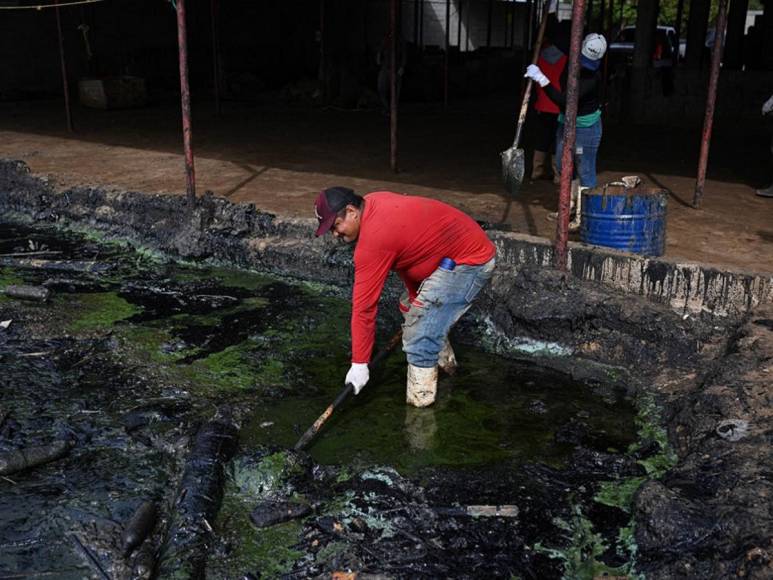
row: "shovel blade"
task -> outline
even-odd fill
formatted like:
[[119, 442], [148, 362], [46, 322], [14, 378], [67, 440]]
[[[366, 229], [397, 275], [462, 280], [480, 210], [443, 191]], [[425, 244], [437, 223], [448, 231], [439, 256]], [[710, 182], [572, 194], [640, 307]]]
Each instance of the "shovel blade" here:
[[525, 161], [523, 149], [512, 147], [501, 153], [502, 169], [502, 176], [505, 187], [510, 194], [514, 196], [518, 194], [525, 174]]

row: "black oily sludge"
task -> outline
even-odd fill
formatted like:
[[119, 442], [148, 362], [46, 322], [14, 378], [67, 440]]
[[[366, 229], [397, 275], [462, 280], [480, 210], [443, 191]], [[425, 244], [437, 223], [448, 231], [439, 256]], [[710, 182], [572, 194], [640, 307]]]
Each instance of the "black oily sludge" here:
[[[588, 501], [594, 479], [633, 468], [616, 465], [637, 435], [630, 428], [634, 410], [623, 389], [577, 384], [564, 374], [502, 359], [460, 345], [461, 373], [443, 380], [437, 407], [428, 415], [404, 407], [403, 360], [399, 353], [388, 360], [371, 391], [357, 398], [333, 421], [306, 458], [268, 451], [266, 444], [288, 448], [338, 386], [338, 375], [346, 357], [346, 303], [293, 283], [220, 270], [183, 268], [135, 259], [129, 252], [105, 253], [110, 275], [63, 273], [4, 269], [3, 276], [37, 284], [44, 277], [56, 290], [49, 305], [3, 299], [2, 310], [14, 321], [3, 333], [3, 402], [16, 427], [2, 436], [4, 449], [18, 449], [59, 432], [75, 441], [71, 457], [21, 473], [13, 489], [26, 499], [23, 513], [5, 502], [1, 507], [4, 568], [44, 573], [100, 568], [118, 577], [136, 571], [186, 569], [190, 576], [253, 573], [265, 569], [311, 575], [312, 569], [295, 560], [282, 560], [284, 540], [269, 540], [278, 527], [300, 525], [300, 530], [333, 530], [334, 547], [309, 535], [305, 553], [330, 552], [314, 570], [332, 569], [342, 563], [333, 556], [343, 545], [366, 568], [402, 566], [406, 575], [422, 567], [439, 573], [452, 568], [442, 562], [461, 546], [459, 535], [481, 543], [499, 528], [510, 539], [479, 548], [479, 559], [507, 547], [513, 558], [499, 558], [484, 568], [497, 573], [527, 565], [543, 572], [562, 568], [543, 553], [530, 558], [531, 543], [567, 540], [549, 521], [571, 505]], [[518, 518], [479, 520], [442, 513], [463, 501], [460, 488], [490, 490], [477, 503], [514, 504]], [[385, 555], [404, 543], [435, 533], [449, 538], [447, 545], [439, 543], [423, 565], [411, 551], [411, 561], [393, 561]], [[398, 543], [375, 535], [379, 525], [355, 519], [353, 537], [334, 524], [350, 510], [386, 512], [376, 517], [384, 526], [400, 528]], [[570, 474], [586, 484], [586, 495], [549, 506], [544, 484], [558, 482], [556, 491]], [[158, 521], [127, 549], [138, 507], [150, 503], [159, 507]], [[250, 514], [270, 504], [293, 507], [278, 520], [261, 532], [250, 525]], [[35, 482], [56, 482], [63, 476], [68, 485], [55, 497], [37, 495]], [[41, 510], [60, 514], [44, 529], [29, 526], [43, 518]], [[579, 450], [594, 456], [595, 473], [575, 468], [588, 463]], [[213, 410], [230, 408], [228, 421], [212, 421]], [[46, 544], [43, 558], [32, 559], [28, 547]], [[520, 474], [510, 487], [500, 485], [504, 473]], [[236, 430], [240, 429], [241, 449], [231, 461]], [[541, 458], [555, 467], [535, 475]], [[405, 518], [410, 515], [438, 524], [433, 528]], [[302, 547], [302, 534], [287, 538], [288, 543]], [[540, 530], [527, 536], [521, 530], [526, 524]], [[457, 564], [464, 567], [475, 559], [469, 554]], [[528, 501], [518, 485], [534, 490]], [[66, 248], [51, 236], [48, 247]], [[366, 550], [356, 534], [374, 544]], [[218, 493], [224, 493], [223, 508], [218, 512]], [[234, 297], [205, 303], [204, 297]]]
[[[461, 383], [447, 382], [445, 405], [434, 417], [408, 415], [401, 404], [402, 362], [395, 358], [379, 378], [381, 389], [357, 400], [332, 423], [312, 450], [311, 478], [342, 494], [305, 499], [313, 514], [257, 532], [243, 516], [265, 501], [305, 502], [292, 494], [311, 485], [297, 472], [268, 499], [262, 496], [293, 459], [265, 451], [264, 445], [290, 446], [334, 395], [346, 352], [346, 309], [320, 298], [301, 299], [276, 325], [253, 313], [267, 306], [257, 291], [229, 312], [255, 329], [242, 343], [223, 343], [223, 350], [204, 353], [198, 337], [225, 317], [218, 315], [203, 323], [194, 309], [138, 324], [129, 321], [146, 307], [119, 295], [115, 277], [90, 277], [80, 303], [97, 309], [110, 306], [113, 315], [78, 319], [77, 333], [90, 332], [91, 341], [108, 331], [122, 383], [160, 385], [153, 396], [188, 401], [171, 420], [145, 422], [132, 439], [170, 457], [177, 477], [195, 426], [213, 409], [201, 400], [236, 402], [244, 450], [233, 459], [216, 530], [209, 570], [265, 575], [310, 574], [354, 562], [366, 571], [420, 572], [423, 558], [452, 561], [449, 574], [462, 576], [480, 568], [477, 548], [498, 535], [492, 523], [517, 532], [497, 550], [518, 555], [516, 559], [491, 556], [491, 571], [533, 577], [575, 576], [643, 571], [651, 575], [685, 574], [718, 577], [729, 574], [763, 577], [769, 562], [770, 519], [756, 498], [769, 494], [770, 447], [763, 434], [770, 428], [764, 412], [765, 370], [772, 349], [764, 322], [773, 318], [764, 307], [751, 315], [756, 322], [711, 316], [717, 300], [706, 281], [705, 312], [674, 312], [669, 307], [539, 267], [506, 265], [504, 260], [493, 286], [453, 339], [505, 355], [482, 363], [483, 375], [530, 350], [530, 360], [569, 379], [558, 386], [543, 376], [532, 381], [546, 387], [540, 395], [524, 389], [534, 368], [504, 371], [494, 383], [519, 385], [508, 405], [525, 413], [515, 418], [542, 418], [542, 425], [523, 420], [530, 438], [506, 425], [483, 396], [489, 385], [475, 377], [477, 347], [459, 353], [470, 372]], [[79, 225], [78, 215], [100, 215], [90, 226], [190, 258], [207, 257], [348, 287], [351, 274], [348, 249], [310, 241], [305, 223], [277, 219], [250, 208], [207, 197], [188, 215], [181, 201], [132, 194], [119, 198], [95, 190], [45, 202], [58, 213], [35, 214], [62, 224]], [[399, 533], [404, 540], [439, 552], [414, 550], [411, 562], [398, 562], [370, 546], [382, 540], [383, 519], [400, 518], [399, 503], [378, 511], [379, 494], [358, 499], [356, 483], [381, 457], [426, 498], [433, 471], [451, 482], [453, 473], [494, 473], [492, 466], [534, 481], [491, 494], [487, 500], [518, 506], [519, 519], [479, 521], [481, 534], [459, 524], [473, 541], [456, 538], [445, 545], [438, 527], [424, 529], [413, 521]], [[589, 394], [572, 413], [563, 415], [549, 405], [567, 391]], [[3, 271], [17, 282], [44, 283], [78, 291], [74, 282], [31, 271], [26, 279]], [[112, 270], [125, 280], [154, 261], [133, 256]], [[609, 437], [610, 418], [626, 418], [633, 435]], [[36, 197], [25, 207], [20, 183], [12, 196], [15, 211], [44, 207]], [[724, 436], [727, 420], [748, 426], [741, 439], [730, 440]], [[388, 288], [382, 325], [394, 324], [393, 285]], [[520, 440], [538, 456], [529, 458], [496, 438], [506, 432], [506, 441]], [[624, 412], [626, 393], [637, 393], [638, 419]], [[766, 288], [748, 279], [748, 308]], [[426, 502], [431, 509], [446, 509], [451, 497], [466, 498], [463, 493]], [[612, 403], [608, 413], [585, 410], [593, 399]], [[664, 524], [670, 521], [699, 522], [695, 533]], [[7, 175], [36, 192], [34, 177]], [[463, 474], [460, 490], [474, 490], [473, 476]], [[332, 331], [320, 331], [318, 312], [325, 312]], [[471, 557], [465, 561], [448, 555], [449, 546]], [[211, 294], [233, 295], [231, 281]], [[312, 532], [310, 527], [329, 535], [298, 542]], [[665, 285], [673, 271], [652, 273]], [[33, 326], [43, 319], [37, 310], [29, 319]], [[656, 404], [638, 399], [655, 392]], [[185, 338], [182, 332], [197, 325], [199, 329]], [[669, 432], [658, 429], [661, 413]], [[598, 274], [607, 257], [591, 268]], [[715, 276], [732, 285], [732, 275]], [[86, 381], [94, 390], [96, 372]], [[381, 514], [365, 520], [360, 512]], [[185, 294], [183, 283], [170, 290]], [[651, 493], [660, 484], [668, 491]]]

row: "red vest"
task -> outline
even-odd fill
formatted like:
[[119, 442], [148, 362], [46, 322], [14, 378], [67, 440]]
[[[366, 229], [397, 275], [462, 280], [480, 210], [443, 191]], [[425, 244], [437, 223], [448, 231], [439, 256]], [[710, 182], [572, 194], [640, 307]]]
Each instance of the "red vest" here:
[[[537, 63], [542, 72], [547, 76], [551, 83], [557, 90], [561, 91], [560, 78], [568, 59], [566, 55], [561, 56], [556, 62], [552, 64], [545, 60], [540, 53]], [[535, 111], [557, 114], [560, 112], [559, 107], [548, 97], [543, 88], [536, 84], [536, 100], [534, 104]]]

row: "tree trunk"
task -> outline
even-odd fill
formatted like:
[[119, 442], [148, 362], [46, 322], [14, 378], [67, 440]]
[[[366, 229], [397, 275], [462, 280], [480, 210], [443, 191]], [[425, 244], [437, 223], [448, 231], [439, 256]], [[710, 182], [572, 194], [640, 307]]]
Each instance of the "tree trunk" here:
[[740, 70], [743, 64], [743, 47], [746, 16], [748, 8], [748, 0], [732, 0], [729, 11], [726, 41], [726, 45], [722, 61], [723, 67], [727, 69]]

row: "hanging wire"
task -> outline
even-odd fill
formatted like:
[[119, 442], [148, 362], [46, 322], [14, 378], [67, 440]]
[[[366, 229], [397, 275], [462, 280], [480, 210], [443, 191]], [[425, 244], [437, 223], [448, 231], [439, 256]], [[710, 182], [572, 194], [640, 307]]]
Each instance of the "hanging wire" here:
[[106, 1], [104, 0], [75, 0], [75, 1], [56, 3], [20, 6], [4, 6], [0, 5], [0, 10], [40, 10], [50, 8], [57, 8], [64, 7], [87, 4], [91, 4]]

